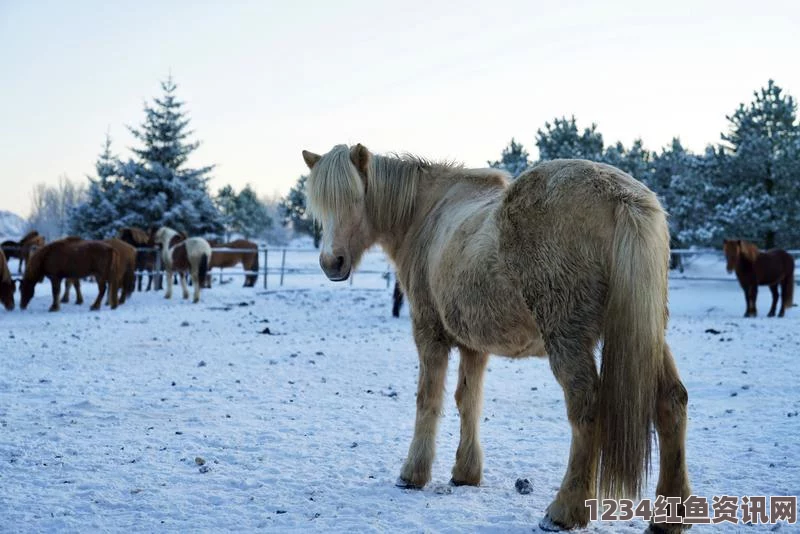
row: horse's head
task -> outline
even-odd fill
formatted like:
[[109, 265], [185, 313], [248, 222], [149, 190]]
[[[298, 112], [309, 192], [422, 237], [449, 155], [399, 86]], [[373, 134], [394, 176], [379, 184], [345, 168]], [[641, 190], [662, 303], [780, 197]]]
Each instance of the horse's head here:
[[20, 290], [20, 308], [24, 311], [27, 307], [27, 306], [34, 295], [34, 292], [37, 281], [30, 278], [26, 277], [21, 280], [19, 288]]
[[322, 225], [322, 246], [319, 263], [327, 277], [334, 282], [346, 280], [366, 249], [374, 243], [375, 238], [367, 217], [365, 195], [368, 184], [368, 172], [372, 155], [363, 145], [358, 144], [351, 149], [344, 145], [338, 145], [322, 156], [303, 150], [303, 158], [311, 171], [306, 185], [308, 204], [311, 212]]
[[726, 267], [727, 273], [732, 273], [735, 269], [738, 263], [740, 254], [741, 244], [741, 240], [731, 240], [725, 239], [723, 245], [723, 251], [727, 261]]
[[0, 302], [9, 311], [14, 309], [14, 299], [15, 285], [13, 279], [8, 278], [0, 281]]

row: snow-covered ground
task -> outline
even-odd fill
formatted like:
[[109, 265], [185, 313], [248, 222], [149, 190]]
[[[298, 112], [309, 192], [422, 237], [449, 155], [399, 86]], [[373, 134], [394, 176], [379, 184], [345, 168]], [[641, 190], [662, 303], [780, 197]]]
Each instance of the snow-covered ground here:
[[[161, 292], [139, 293], [116, 311], [89, 312], [88, 306], [65, 305], [60, 313], [48, 313], [49, 285], [40, 285], [28, 311], [0, 312], [0, 532], [320, 531], [325, 532], [532, 532], [555, 493], [565, 469], [569, 440], [563, 397], [545, 359], [491, 359], [486, 385], [482, 437], [485, 453], [484, 483], [480, 488], [447, 486], [458, 439], [458, 414], [452, 399], [457, 362], [452, 356], [446, 410], [441, 423], [432, 483], [422, 491], [401, 490], [394, 486], [413, 431], [417, 361], [406, 310], [399, 320], [390, 316], [391, 290], [378, 275], [357, 275], [353, 285], [329, 283], [320, 274], [288, 276], [282, 288], [272, 276], [269, 290], [240, 288], [240, 280], [205, 291], [196, 306], [178, 298], [166, 302]], [[762, 288], [757, 319], [743, 319], [744, 299], [736, 282], [672, 279], [669, 339], [690, 396], [687, 458], [694, 492], [700, 495], [799, 495], [800, 487], [800, 308], [791, 309], [785, 319], [765, 319], [769, 291]], [[641, 532], [644, 522], [590, 524], [589, 532]], [[772, 527], [694, 527], [699, 531], [763, 531]], [[518, 477], [531, 479], [534, 493], [520, 496], [513, 487]], [[724, 268], [718, 259], [695, 265], [724, 278]], [[373, 253], [365, 264], [384, 270], [385, 259]], [[95, 295], [95, 287], [85, 284], [87, 301]], [[309, 255], [304, 264], [313, 265], [317, 257]], [[653, 495], [654, 473], [646, 497]]]

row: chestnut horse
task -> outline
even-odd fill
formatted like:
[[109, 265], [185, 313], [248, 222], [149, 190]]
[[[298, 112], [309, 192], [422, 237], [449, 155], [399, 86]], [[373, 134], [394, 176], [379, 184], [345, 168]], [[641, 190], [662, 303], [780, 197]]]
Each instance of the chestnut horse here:
[[746, 311], [743, 317], [757, 317], [756, 300], [759, 285], [769, 285], [772, 295], [772, 304], [767, 317], [774, 317], [781, 286], [781, 306], [777, 316], [783, 317], [787, 308], [791, 307], [793, 303], [795, 261], [791, 254], [781, 249], [774, 249], [764, 252], [760, 251], [756, 245], [748, 241], [724, 239], [723, 250], [727, 260], [726, 268], [728, 273], [735, 271], [738, 280], [744, 292], [746, 301]]
[[18, 273], [22, 272], [24, 263], [26, 263], [33, 250], [45, 244], [45, 238], [39, 234], [35, 229], [27, 234], [18, 242], [11, 240], [4, 241], [0, 247], [5, 254], [7, 259], [15, 257], [19, 259], [18, 268]]
[[[659, 436], [660, 470], [656, 493], [684, 501], [690, 494], [685, 444], [687, 394], [666, 341], [669, 237], [666, 215], [653, 191], [613, 166], [581, 160], [555, 160], [532, 167], [510, 184], [508, 174], [494, 169], [467, 169], [457, 165], [432, 163], [421, 158], [373, 155], [361, 144], [351, 147], [339, 145], [323, 156], [304, 151], [303, 156], [311, 171], [307, 184], [309, 206], [324, 228], [320, 264], [329, 280], [346, 281], [367, 247], [379, 243], [392, 260], [409, 303], [413, 335], [420, 359], [414, 435], [397, 485], [420, 489], [430, 481], [449, 353], [456, 346], [461, 358], [455, 395], [462, 428], [451, 480], [455, 484], [481, 484], [483, 455], [478, 435], [484, 375], [489, 353], [513, 357], [548, 355], [552, 372], [563, 389], [572, 438], [566, 475], [540, 526], [549, 530], [587, 526], [590, 516], [585, 501], [600, 493], [609, 498], [640, 494], [649, 465], [653, 424]], [[655, 532], [678, 532], [682, 525], [660, 522], [649, 527]], [[602, 338], [602, 362], [598, 376], [594, 353]]]
[[178, 232], [168, 227], [162, 227], [154, 234], [154, 243], [161, 249], [162, 257], [162, 263], [166, 271], [167, 287], [164, 298], [171, 299], [173, 282], [173, 271], [179, 274], [184, 299], [188, 299], [188, 289], [186, 283], [186, 273], [190, 273], [194, 289], [193, 302], [198, 303], [200, 295], [200, 288], [208, 273], [208, 269], [212, 256], [212, 251], [210, 245], [205, 239], [198, 237], [186, 238]]
[[117, 269], [119, 262], [118, 254], [112, 246], [101, 241], [86, 241], [79, 238], [68, 238], [52, 242], [35, 251], [29, 259], [20, 287], [21, 298], [20, 303], [21, 308], [25, 309], [33, 296], [36, 284], [48, 277], [51, 282], [53, 301], [49, 311], [57, 311], [61, 308], [59, 300], [62, 280], [94, 276], [98, 285], [98, 296], [90, 309], [95, 310], [100, 309], [107, 282], [110, 286], [112, 310], [117, 307], [118, 278]]
[[8, 266], [5, 254], [0, 249], [0, 302], [9, 311], [14, 309], [14, 300], [15, 284], [11, 276]]
[[[154, 248], [153, 235], [139, 228], [133, 227], [125, 227], [118, 231], [117, 238], [136, 248], [136, 273], [137, 287], [138, 291], [142, 291], [142, 283], [145, 271], [148, 275], [148, 279], [146, 290], [150, 291], [152, 287], [154, 275], [157, 252], [154, 250], [137, 250], [141, 248]], [[156, 289], [160, 289], [158, 283]]]
[[[234, 249], [231, 251], [224, 251], [214, 250], [209, 265], [209, 272], [213, 267], [229, 268], [241, 263], [243, 268], [246, 272], [243, 287], [253, 287], [257, 281], [259, 265], [258, 245], [250, 241], [243, 239], [239, 239], [226, 243], [215, 240], [209, 240], [209, 244], [215, 249], [219, 248], [226, 249]], [[204, 287], [211, 288], [211, 274], [206, 278]]]
[[[136, 248], [121, 240], [116, 238], [105, 239], [104, 242], [112, 246], [118, 253], [119, 264], [116, 269], [118, 280], [118, 303], [123, 304], [135, 289], [136, 262], [137, 252]], [[76, 304], [81, 305], [83, 302], [79, 279], [67, 279], [65, 282], [65, 288], [61, 303], [69, 303], [69, 297], [70, 287], [74, 287], [76, 294]], [[110, 305], [111, 301], [111, 292], [109, 289], [106, 305]], [[68, 238], [71, 239], [81, 239], [79, 238]]]

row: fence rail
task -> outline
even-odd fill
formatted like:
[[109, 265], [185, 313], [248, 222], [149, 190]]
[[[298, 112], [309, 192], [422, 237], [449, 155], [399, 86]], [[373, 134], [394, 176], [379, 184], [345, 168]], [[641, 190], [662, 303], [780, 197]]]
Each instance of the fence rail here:
[[[283, 286], [287, 275], [310, 275], [321, 274], [319, 266], [297, 266], [287, 265], [287, 254], [318, 254], [317, 250], [313, 249], [293, 247], [270, 247], [261, 245], [256, 249], [235, 249], [223, 247], [212, 248], [212, 253], [260, 254], [263, 261], [256, 270], [214, 268], [209, 274], [212, 278], [218, 278], [221, 284], [225, 275], [232, 276], [263, 276], [263, 288], [268, 289], [270, 275], [279, 276], [279, 286]], [[717, 277], [683, 275], [685, 267], [690, 264], [690, 260], [693, 256], [710, 255], [724, 257], [721, 249], [699, 248], [697, 249], [671, 249], [671, 270], [678, 270], [681, 274], [680, 279], [699, 280], [736, 281], [733, 277], [721, 275]], [[393, 276], [393, 270], [387, 260], [385, 269], [361, 269], [353, 273], [349, 282], [352, 286], [354, 275], [378, 275], [386, 281], [386, 287], [390, 287]], [[154, 271], [136, 271], [136, 275], [146, 275], [161, 276], [166, 273], [161, 267], [161, 258], [160, 249], [152, 247], [137, 247], [138, 252], [155, 252], [156, 263]], [[800, 258], [800, 249], [787, 250], [794, 258]], [[277, 266], [270, 265], [271, 257], [275, 262], [276, 256], [280, 260]], [[18, 280], [20, 276], [13, 273], [12, 278]], [[17, 249], [21, 247], [11, 247]]]

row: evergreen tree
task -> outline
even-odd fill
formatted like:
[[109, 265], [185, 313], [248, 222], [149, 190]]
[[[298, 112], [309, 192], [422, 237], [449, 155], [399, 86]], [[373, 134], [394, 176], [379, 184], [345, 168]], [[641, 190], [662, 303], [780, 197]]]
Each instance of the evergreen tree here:
[[509, 173], [512, 178], [516, 178], [529, 167], [529, 154], [524, 148], [521, 143], [517, 143], [513, 137], [508, 146], [503, 150], [499, 161], [487, 162], [490, 167], [500, 169]]
[[569, 120], [565, 117], [554, 119], [553, 123], [545, 122], [545, 130], [539, 129], [536, 135], [536, 145], [539, 151], [539, 161], [545, 161], [562, 158], [578, 158], [596, 161], [601, 161], [603, 156], [603, 137], [597, 130], [596, 124], [579, 132], [574, 115]]
[[272, 221], [266, 205], [258, 199], [257, 194], [248, 183], [237, 195], [229, 184], [218, 191], [215, 202], [223, 217], [226, 233], [237, 233], [246, 238], [260, 236], [272, 226]]
[[207, 185], [213, 166], [187, 169], [186, 164], [191, 153], [199, 146], [199, 142], [188, 142], [192, 132], [188, 130], [189, 121], [183, 108], [184, 103], [177, 100], [175, 94], [177, 87], [171, 78], [161, 84], [163, 95], [145, 106], [145, 121], [139, 129], [128, 127], [134, 137], [142, 143], [142, 147], [132, 149], [139, 159], [120, 166], [120, 173], [124, 182], [130, 185], [124, 202], [120, 207], [123, 212], [122, 225], [140, 226], [144, 228], [166, 225], [193, 235], [221, 232], [224, 220], [209, 196]]
[[774, 247], [779, 239], [782, 243], [792, 233], [786, 213], [790, 209], [796, 211], [800, 186], [795, 157], [800, 130], [797, 120], [797, 104], [791, 96], [784, 94], [781, 88], [770, 79], [767, 86], [754, 93], [754, 99], [749, 105], [741, 104], [732, 115], [726, 117], [730, 123], [728, 132], [722, 135], [723, 147], [730, 156], [728, 170], [723, 182], [729, 192], [727, 202], [719, 208], [724, 212], [719, 215], [728, 221], [728, 231], [759, 241], [766, 248]]
[[75, 207], [70, 214], [70, 233], [95, 240], [113, 236], [120, 227], [120, 214], [118, 204], [125, 193], [123, 183], [117, 179], [119, 162], [117, 158], [111, 151], [112, 138], [107, 134], [103, 149], [96, 162], [96, 178], [88, 177], [89, 183], [85, 201]]
[[298, 233], [311, 235], [314, 240], [314, 246], [318, 249], [321, 239], [321, 226], [313, 219], [308, 211], [306, 201], [306, 184], [308, 176], [303, 174], [298, 180], [296, 184], [280, 202], [280, 208], [283, 214], [283, 224], [287, 226], [291, 225], [294, 230]]

